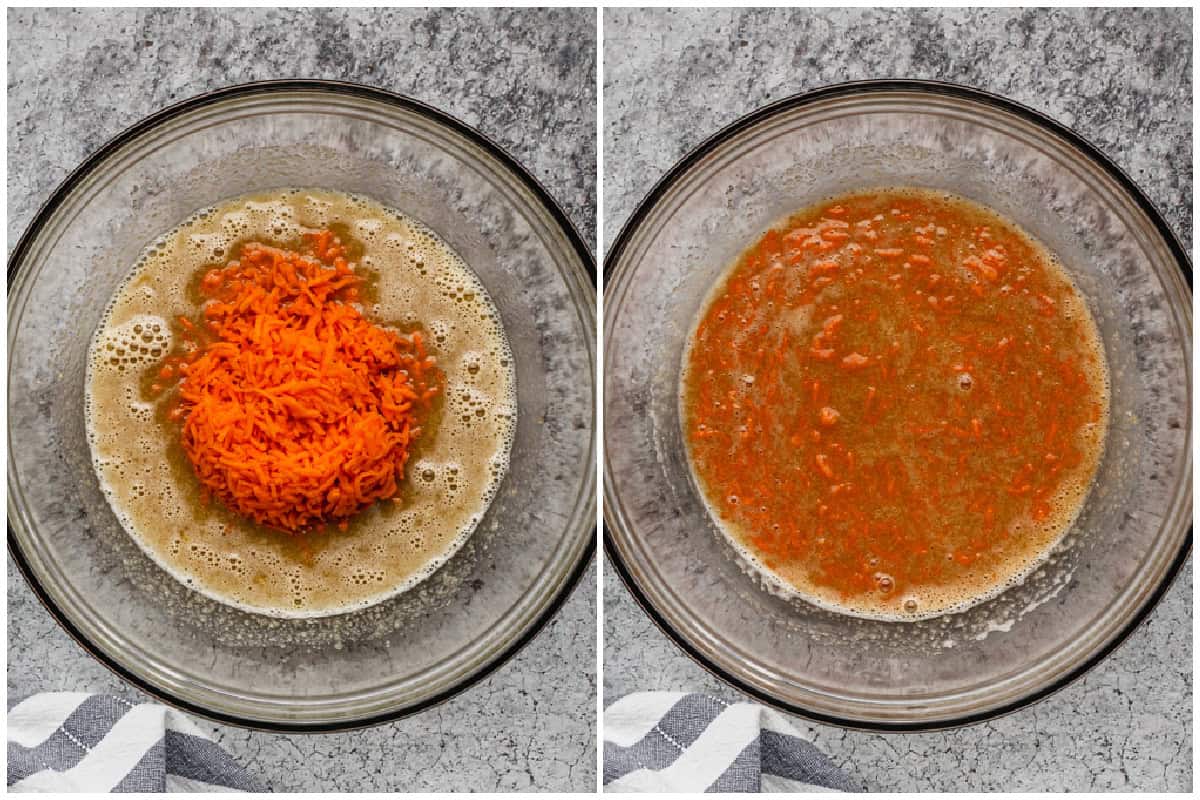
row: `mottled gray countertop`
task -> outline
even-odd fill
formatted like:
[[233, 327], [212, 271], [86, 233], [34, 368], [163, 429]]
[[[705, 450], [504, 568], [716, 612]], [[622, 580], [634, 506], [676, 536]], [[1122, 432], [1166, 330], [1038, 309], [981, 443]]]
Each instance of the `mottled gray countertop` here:
[[[604, 57], [605, 234], [610, 242], [654, 181], [688, 150], [729, 122], [768, 102], [801, 91], [846, 80], [889, 77], [940, 79], [976, 86], [1013, 98], [1077, 129], [1117, 162], [1150, 196], [1190, 251], [1192, 235], [1192, 27], [1190, 10], [1021, 11], [1017, 10], [795, 10], [606, 11]], [[1118, 651], [1077, 682], [1039, 704], [994, 721], [949, 732], [879, 735], [797, 721], [834, 760], [875, 790], [909, 791], [1026, 790], [1191, 790], [1192, 780], [1192, 574], [1191, 560], [1151, 617]], [[730, 699], [738, 694], [699, 667], [658, 630], [605, 564], [604, 703], [636, 690], [704, 691]]]
[[[595, 27], [593, 10], [518, 11], [312, 10], [58, 10], [8, 11], [8, 232], [10, 249], [39, 206], [68, 171], [120, 130], [163, 106], [213, 88], [252, 80], [299, 77], [350, 80], [397, 91], [441, 108], [486, 133], [524, 163], [562, 205], [587, 242], [594, 241], [595, 145]], [[309, 736], [262, 733], [198, 721], [249, 770], [274, 790], [312, 791], [591, 790], [595, 785], [595, 581], [589, 571], [555, 618], [527, 647], [490, 677], [446, 703], [409, 719], [361, 731]], [[8, 569], [8, 690], [10, 698], [38, 691], [94, 691], [143, 698], [73, 643], [36, 600], [10, 559]]]

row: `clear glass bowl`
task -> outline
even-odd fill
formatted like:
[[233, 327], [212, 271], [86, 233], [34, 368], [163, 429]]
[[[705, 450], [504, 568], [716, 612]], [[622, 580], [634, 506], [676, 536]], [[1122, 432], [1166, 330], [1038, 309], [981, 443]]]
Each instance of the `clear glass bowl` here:
[[[345, 84], [287, 81], [240, 86], [198, 97], [158, 113], [118, 136], [72, 173], [41, 210], [13, 252], [9, 266], [9, 546], [28, 581], [59, 622], [91, 653], [135, 685], [188, 710], [234, 724], [303, 731], [368, 725], [436, 704], [487, 674], [528, 641], [555, 612], [594, 552], [595, 268], [591, 255], [558, 206], [523, 168], [480, 134], [437, 110], [385, 92]], [[150, 561], [120, 526], [98, 487], [84, 433], [83, 392], [86, 349], [110, 295], [147, 244], [193, 212], [235, 195], [288, 186], [311, 186], [363, 194], [420, 220], [441, 235], [477, 273], [498, 307], [514, 352], [518, 394], [518, 426], [508, 473], [492, 506], [466, 545], [433, 576], [404, 594], [359, 612], [321, 619], [281, 620], [238, 611], [189, 591]]]
[[[1149, 612], [1188, 555], [1191, 539], [1191, 266], [1178, 241], [1146, 198], [1115, 166], [1078, 135], [1026, 108], [974, 90], [927, 82], [883, 81], [839, 85], [771, 105], [723, 129], [676, 165], [640, 205], [606, 258], [604, 399], [606, 549], [620, 575], [650, 616], [702, 665], [737, 688], [797, 714], [852, 727], [904, 730], [964, 724], [1004, 713], [1059, 689], [1108, 654]], [[1112, 419], [1102, 464], [1081, 516], [1050, 559], [1021, 585], [962, 613], [919, 622], [887, 622], [853, 618], [771, 595], [743, 568], [698, 498], [682, 446], [676, 398], [683, 346], [704, 296], [727, 264], [775, 222], [826, 195], [885, 185], [915, 185], [954, 192], [992, 207], [1019, 223], [1057, 253], [1084, 293], [1102, 332], [1112, 376]]]

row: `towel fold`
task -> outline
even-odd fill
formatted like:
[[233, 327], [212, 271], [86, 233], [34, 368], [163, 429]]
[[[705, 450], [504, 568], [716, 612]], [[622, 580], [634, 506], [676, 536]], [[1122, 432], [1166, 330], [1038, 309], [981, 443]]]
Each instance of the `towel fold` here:
[[79, 693], [38, 693], [11, 705], [7, 717], [8, 791], [97, 792], [219, 792], [262, 791], [256, 781], [182, 713], [155, 703], [134, 704], [116, 696]]
[[610, 792], [800, 792], [859, 791], [859, 787], [812, 743], [802, 736], [781, 713], [755, 703], [729, 703], [707, 695], [663, 692], [643, 692], [626, 695], [604, 711], [604, 788]]

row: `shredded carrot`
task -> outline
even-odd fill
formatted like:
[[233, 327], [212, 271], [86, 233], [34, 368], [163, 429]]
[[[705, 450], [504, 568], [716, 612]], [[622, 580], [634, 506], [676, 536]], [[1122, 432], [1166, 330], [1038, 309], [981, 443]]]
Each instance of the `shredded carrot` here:
[[326, 524], [339, 524], [376, 500], [396, 497], [413, 442], [419, 435], [418, 414], [439, 390], [440, 373], [419, 332], [402, 336], [371, 323], [352, 305], [360, 280], [343, 257], [344, 249], [330, 230], [306, 236], [312, 256], [255, 243], [245, 245], [238, 260], [205, 275], [200, 288], [207, 301], [200, 321], [180, 320], [183, 330], [202, 341], [190, 364], [169, 360], [160, 375], [181, 377], [179, 404], [168, 416], [182, 420], [181, 441], [206, 496], [214, 496], [232, 510], [263, 525], [295, 534]]

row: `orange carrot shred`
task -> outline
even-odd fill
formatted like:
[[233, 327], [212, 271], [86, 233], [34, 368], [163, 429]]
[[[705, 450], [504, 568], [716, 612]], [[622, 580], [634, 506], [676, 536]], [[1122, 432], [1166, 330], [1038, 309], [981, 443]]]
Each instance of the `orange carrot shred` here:
[[181, 443], [206, 495], [216, 497], [230, 509], [265, 526], [296, 534], [333, 523], [343, 530], [350, 516], [377, 500], [396, 498], [413, 441], [419, 436], [418, 413], [439, 390], [440, 375], [418, 332], [406, 337], [372, 324], [351, 304], [360, 280], [343, 258], [344, 248], [330, 230], [306, 237], [316, 258], [255, 243], [245, 245], [239, 260], [205, 275], [200, 290], [207, 299], [200, 326], [185, 318], [178, 320], [187, 332], [206, 330], [206, 341], [173, 370], [165, 365], [160, 374], [165, 378], [177, 371], [181, 379], [178, 405], [168, 416], [182, 420]]

